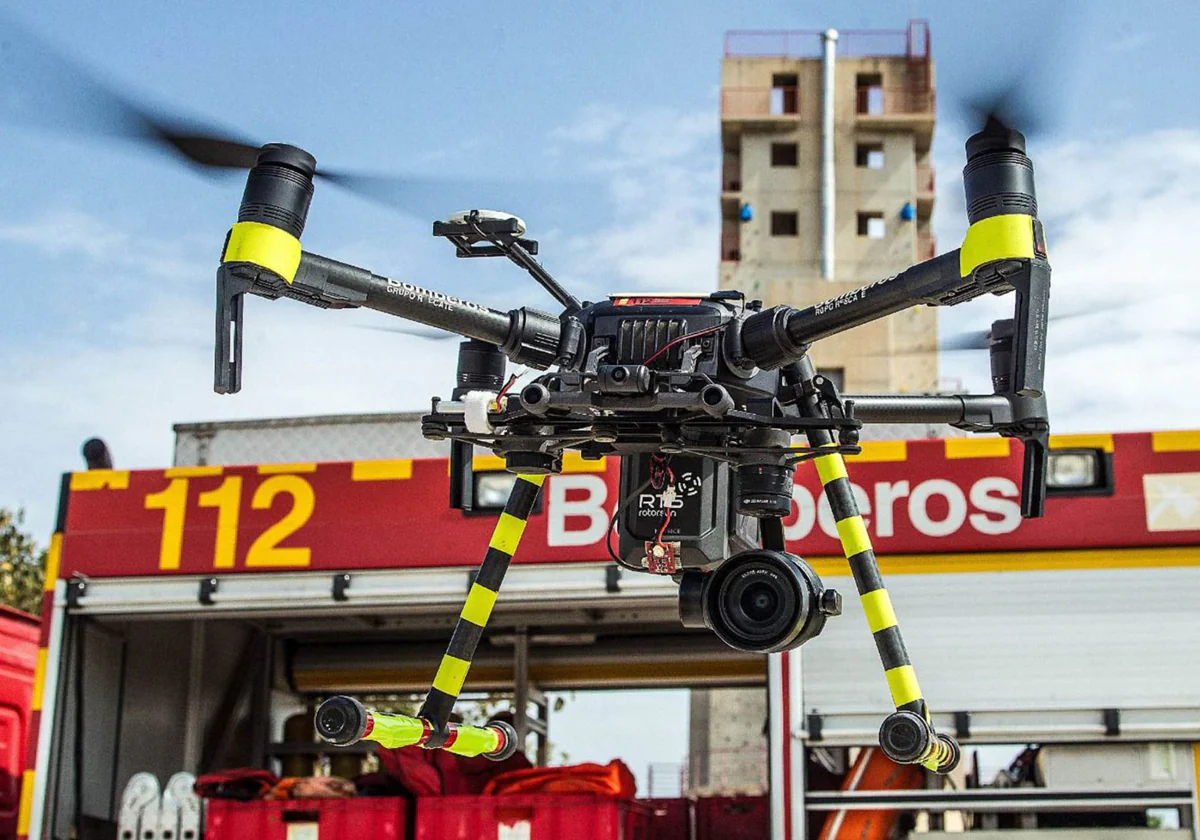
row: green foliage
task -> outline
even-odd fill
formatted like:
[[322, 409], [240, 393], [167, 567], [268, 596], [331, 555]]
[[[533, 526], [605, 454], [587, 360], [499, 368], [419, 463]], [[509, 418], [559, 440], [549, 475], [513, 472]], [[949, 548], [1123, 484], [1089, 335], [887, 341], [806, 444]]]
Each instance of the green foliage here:
[[0, 507], [0, 603], [34, 614], [40, 613], [47, 558], [47, 551], [38, 547], [31, 537], [21, 529], [24, 518], [23, 510], [14, 512]]

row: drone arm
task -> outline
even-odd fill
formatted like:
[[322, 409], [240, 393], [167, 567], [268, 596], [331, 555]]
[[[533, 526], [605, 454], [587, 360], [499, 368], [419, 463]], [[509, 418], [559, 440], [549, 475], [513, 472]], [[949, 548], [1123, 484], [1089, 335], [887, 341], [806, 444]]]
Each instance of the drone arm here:
[[1024, 447], [1021, 509], [1023, 518], [1036, 518], [1044, 515], [1045, 493], [1045, 474], [1048, 451], [1048, 414], [1044, 395], [1031, 396], [1010, 393], [989, 395], [889, 395], [845, 396], [845, 402], [853, 405], [853, 416], [867, 423], [888, 424], [924, 423], [949, 425], [972, 432], [995, 432], [1020, 439]]
[[298, 252], [297, 261], [288, 273], [281, 275], [276, 264], [227, 249], [225, 262], [218, 268], [215, 376], [214, 387], [218, 393], [235, 393], [240, 389], [243, 298], [246, 292], [271, 299], [286, 297], [323, 308], [368, 308], [499, 346], [508, 357], [516, 363], [543, 370], [571, 351], [559, 347], [563, 331], [560, 319], [525, 306], [505, 313], [480, 304], [374, 274], [368, 270], [308, 252]]

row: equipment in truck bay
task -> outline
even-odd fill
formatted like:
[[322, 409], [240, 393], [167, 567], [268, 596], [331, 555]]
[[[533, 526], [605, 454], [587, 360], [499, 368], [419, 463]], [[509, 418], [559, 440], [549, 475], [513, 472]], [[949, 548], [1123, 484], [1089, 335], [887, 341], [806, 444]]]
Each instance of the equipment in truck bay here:
[[[250, 169], [237, 219], [226, 238], [217, 275], [215, 391], [232, 395], [242, 388], [244, 297], [286, 298], [329, 309], [364, 307], [463, 336], [455, 382], [448, 399], [435, 398], [422, 426], [426, 438], [451, 441], [451, 505], [470, 506], [473, 447], [489, 448], [517, 476], [426, 701], [416, 717], [378, 715], [348, 698], [331, 698], [317, 712], [317, 731], [327, 740], [343, 744], [367, 737], [389, 746], [413, 744], [471, 755], [504, 756], [516, 743], [505, 726], [454, 726], [447, 721], [545, 477], [561, 471], [564, 452], [574, 450], [585, 459], [620, 458], [620, 497], [610, 523], [608, 550], [614, 562], [630, 570], [671, 577], [679, 586], [679, 612], [684, 626], [709, 628], [731, 648], [763, 654], [791, 650], [816, 637], [842, 604], [805, 560], [786, 550], [782, 520], [791, 512], [794, 467], [810, 460], [818, 470], [896, 708], [880, 726], [880, 745], [891, 759], [947, 773], [960, 760], [957, 742], [935, 731], [849, 481], [843, 455], [857, 453], [862, 423], [938, 423], [1015, 438], [1025, 445], [1021, 516], [1043, 515], [1049, 422], [1043, 386], [1050, 274], [1025, 137], [994, 113], [966, 143], [964, 182], [969, 226], [962, 247], [806, 309], [764, 306], [739, 292], [616, 294], [595, 303], [576, 299], [537, 262], [538, 246], [515, 215], [472, 209], [433, 224], [433, 235], [447, 239], [461, 258], [505, 257], [529, 273], [561, 306], [556, 314], [521, 306], [505, 312], [303, 250], [301, 242], [316, 178], [379, 197], [379, 178], [317, 168], [316, 158], [296, 146], [274, 143], [260, 147], [192, 123], [159, 118], [43, 50], [42, 63], [87, 91], [90, 108], [105, 111], [109, 132], [165, 146], [199, 166]], [[821, 340], [916, 305], [949, 306], [1014, 291], [1014, 317], [994, 322], [989, 338], [993, 395], [845, 395], [815, 368], [808, 351]], [[507, 360], [540, 373], [517, 389], [506, 373]]]

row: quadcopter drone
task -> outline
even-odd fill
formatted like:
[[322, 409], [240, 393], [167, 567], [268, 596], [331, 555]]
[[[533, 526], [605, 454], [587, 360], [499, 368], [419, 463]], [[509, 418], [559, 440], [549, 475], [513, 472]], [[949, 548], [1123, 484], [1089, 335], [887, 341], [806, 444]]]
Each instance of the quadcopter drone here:
[[[452, 506], [468, 507], [473, 447], [493, 450], [517, 478], [436, 677], [417, 719], [373, 714], [351, 698], [331, 698], [317, 711], [317, 730], [326, 740], [344, 744], [363, 738], [508, 754], [512, 736], [501, 726], [476, 730], [446, 723], [544, 478], [561, 470], [564, 451], [575, 450], [585, 459], [620, 458], [620, 494], [607, 537], [611, 559], [627, 569], [672, 577], [679, 585], [679, 615], [685, 627], [708, 628], [731, 648], [765, 654], [793, 649], [817, 636], [842, 603], [805, 561], [785, 549], [782, 520], [791, 512], [794, 468], [811, 460], [819, 473], [897, 709], [881, 725], [880, 743], [891, 759], [947, 773], [960, 759], [957, 743], [934, 730], [850, 486], [843, 455], [855, 453], [862, 422], [933, 422], [1018, 438], [1024, 445], [1022, 515], [1043, 515], [1048, 422], [1043, 382], [1050, 271], [1024, 136], [994, 119], [967, 141], [964, 177], [970, 225], [962, 248], [806, 309], [767, 308], [731, 290], [694, 294], [616, 294], [597, 302], [579, 302], [535, 260], [539, 248], [518, 217], [474, 209], [433, 224], [433, 235], [450, 240], [460, 258], [505, 257], [524, 269], [563, 307], [557, 315], [522, 306], [505, 313], [300, 249], [316, 171], [316, 159], [299, 148], [275, 143], [261, 148], [248, 178], [237, 221], [229, 232], [217, 278], [216, 392], [236, 393], [241, 385], [244, 296], [284, 297], [325, 308], [365, 307], [461, 335], [456, 382], [448, 400], [435, 397], [421, 427], [426, 438], [451, 441]], [[815, 370], [808, 349], [818, 340], [916, 305], [954, 306], [985, 294], [1015, 293], [1014, 317], [994, 323], [990, 348], [994, 394], [986, 396], [846, 396]], [[506, 361], [542, 372], [514, 393], [505, 378]], [[465, 729], [484, 745], [459, 743]]]
[[[625, 568], [669, 577], [679, 584], [679, 615], [685, 627], [709, 629], [732, 648], [764, 655], [794, 649], [817, 636], [843, 605], [807, 562], [786, 550], [782, 521], [791, 511], [794, 470], [811, 460], [823, 485], [896, 709], [881, 722], [880, 744], [890, 759], [948, 773], [961, 758], [955, 739], [935, 731], [848, 480], [844, 455], [856, 453], [862, 423], [944, 423], [966, 430], [1018, 438], [1024, 445], [1021, 509], [1025, 518], [1043, 515], [1049, 422], [1043, 386], [1051, 273], [1024, 136], [994, 115], [966, 142], [965, 189], [969, 227], [961, 248], [805, 309], [763, 306], [734, 290], [687, 294], [616, 294], [595, 303], [577, 300], [537, 261], [538, 245], [517, 216], [473, 209], [434, 223], [432, 235], [449, 240], [459, 258], [505, 257], [529, 273], [562, 307], [554, 314], [523, 306], [504, 312], [302, 250], [301, 242], [316, 177], [360, 192], [371, 177], [317, 168], [314, 156], [292, 145], [245, 143], [191, 122], [163, 120], [28, 36], [16, 46], [33, 48], [23, 61], [104, 113], [110, 132], [165, 147], [204, 167], [250, 169], [237, 220], [227, 235], [217, 276], [215, 391], [231, 395], [241, 388], [244, 301], [247, 294], [334, 309], [365, 307], [462, 336], [456, 379], [447, 399], [434, 398], [421, 424], [424, 436], [451, 444], [451, 505], [471, 507], [473, 447], [483, 447], [501, 456], [516, 479], [425, 702], [417, 716], [378, 714], [349, 697], [329, 697], [316, 712], [316, 732], [335, 745], [369, 739], [387, 747], [414, 745], [500, 759], [517, 749], [516, 733], [505, 721], [474, 728], [448, 721], [545, 477], [560, 471], [564, 452], [620, 460], [619, 498], [607, 535], [611, 559]], [[994, 394], [846, 396], [814, 367], [808, 350], [820, 340], [916, 305], [949, 306], [1014, 291], [1014, 317], [994, 322], [988, 340]], [[505, 375], [508, 361], [539, 373], [516, 391]]]

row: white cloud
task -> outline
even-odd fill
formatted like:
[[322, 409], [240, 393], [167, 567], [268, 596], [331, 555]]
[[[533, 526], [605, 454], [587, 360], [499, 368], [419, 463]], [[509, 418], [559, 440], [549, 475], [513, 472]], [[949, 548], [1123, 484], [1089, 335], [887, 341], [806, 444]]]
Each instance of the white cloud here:
[[587, 161], [588, 171], [605, 180], [613, 211], [611, 220], [594, 231], [569, 234], [556, 244], [565, 281], [584, 287], [593, 298], [618, 290], [706, 290], [716, 288], [719, 223], [717, 195], [718, 123], [711, 108], [689, 113], [666, 108], [631, 114], [597, 106], [584, 110], [576, 122], [556, 134], [558, 154], [576, 154]]
[[135, 236], [94, 215], [73, 209], [61, 209], [41, 214], [31, 221], [0, 226], [0, 241], [30, 246], [53, 258], [85, 259], [115, 269], [131, 270], [137, 273], [134, 279], [151, 278], [158, 280], [187, 281], [213, 271], [215, 260], [210, 246], [208, 259], [188, 258], [196, 249], [187, 243], [169, 242], [151, 236]]
[[[1200, 131], [1163, 131], [1101, 143], [1073, 142], [1029, 149], [1037, 170], [1039, 213], [1045, 222], [1053, 270], [1051, 314], [1075, 313], [1108, 306], [1107, 312], [1056, 321], [1051, 327], [1047, 368], [1047, 390], [1053, 426], [1059, 431], [1134, 430], [1200, 427], [1200, 385], [1194, 371], [1200, 348], [1200, 298], [1195, 289], [1194, 240], [1200, 225]], [[1011, 317], [1012, 298], [1007, 297], [944, 311], [943, 332], [984, 328], [995, 318]], [[943, 356], [942, 372], [981, 390], [989, 390], [986, 354], [957, 354]], [[938, 230], [943, 249], [960, 240], [966, 220], [952, 217], [963, 202], [943, 199]], [[945, 191], [961, 191], [961, 181], [955, 176], [962, 161], [946, 160], [940, 170]]]

